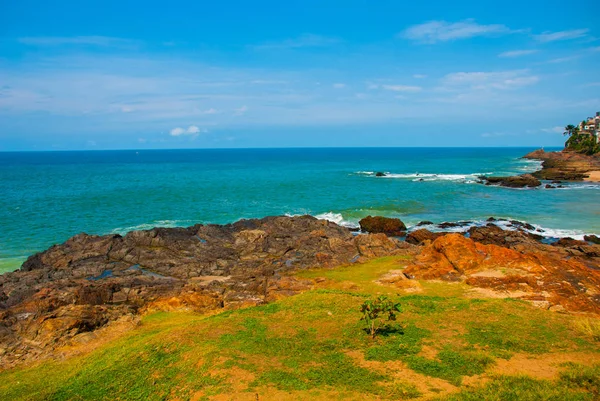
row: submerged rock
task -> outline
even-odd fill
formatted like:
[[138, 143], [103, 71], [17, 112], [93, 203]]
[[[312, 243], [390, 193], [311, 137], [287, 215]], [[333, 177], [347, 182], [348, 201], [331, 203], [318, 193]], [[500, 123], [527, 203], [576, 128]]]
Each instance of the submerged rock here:
[[378, 177], [385, 177], [386, 175], [385, 173], [381, 172], [376, 172], [375, 176]]
[[362, 231], [372, 233], [383, 233], [389, 236], [400, 236], [404, 235], [407, 229], [404, 223], [400, 219], [396, 218], [390, 218], [379, 216], [368, 216], [358, 221]]
[[516, 188], [537, 187], [541, 186], [541, 182], [537, 178], [530, 174], [522, 174], [524, 175], [501, 177], [481, 177], [485, 182], [486, 185], [497, 185], [505, 187]]

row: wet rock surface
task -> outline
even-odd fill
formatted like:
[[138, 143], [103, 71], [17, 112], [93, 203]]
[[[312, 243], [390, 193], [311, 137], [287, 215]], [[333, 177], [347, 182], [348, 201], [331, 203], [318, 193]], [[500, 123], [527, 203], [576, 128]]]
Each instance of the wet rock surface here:
[[244, 220], [228, 225], [197, 225], [186, 228], [157, 228], [146, 231], [133, 231], [124, 236], [115, 235], [99, 236], [79, 234], [64, 243], [32, 256], [23, 264], [21, 270], [0, 276], [0, 367], [8, 367], [18, 362], [36, 359], [51, 354], [52, 350], [125, 316], [132, 316], [151, 310], [168, 310], [183, 309], [201, 311], [218, 308], [234, 308], [267, 302], [308, 289], [311, 283], [286, 276], [286, 272], [314, 267], [327, 267], [364, 261], [368, 258], [390, 255], [410, 245], [382, 234], [354, 236], [347, 228], [309, 216], [296, 217], [269, 217], [258, 220]]

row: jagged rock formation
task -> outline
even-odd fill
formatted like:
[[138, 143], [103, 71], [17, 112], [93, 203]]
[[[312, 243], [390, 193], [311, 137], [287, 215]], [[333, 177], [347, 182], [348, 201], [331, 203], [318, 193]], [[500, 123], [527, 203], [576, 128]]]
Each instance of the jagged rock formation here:
[[[309, 216], [295, 217], [269, 217], [258, 220], [244, 220], [228, 225], [197, 225], [186, 228], [162, 228], [131, 232], [126, 235], [93, 236], [81, 234], [30, 257], [19, 271], [0, 275], [0, 369], [20, 363], [58, 355], [62, 346], [84, 342], [114, 325], [136, 321], [139, 315], [148, 311], [186, 309], [200, 312], [265, 303], [309, 289], [314, 282], [293, 278], [292, 271], [314, 267], [332, 267], [366, 261], [371, 258], [400, 254], [415, 256], [409, 266], [386, 279], [386, 285], [398, 280], [405, 281], [397, 288], [412, 288], [409, 278], [463, 281], [484, 296], [512, 297], [528, 300], [541, 307], [557, 310], [600, 313], [600, 245], [591, 243], [597, 237], [589, 237], [588, 242], [565, 239], [551, 245], [541, 243], [538, 235], [529, 233], [536, 228], [518, 221], [502, 221], [515, 230], [504, 230], [492, 223], [498, 220], [490, 218], [487, 226], [469, 228], [469, 239], [458, 233], [435, 233], [421, 228], [407, 235], [407, 242], [392, 238], [383, 233], [354, 235], [349, 229]], [[398, 229], [398, 222], [392, 221], [393, 232]]]
[[[579, 311], [600, 313], [600, 245], [577, 244], [565, 247], [546, 245], [535, 242], [521, 233], [511, 233], [512, 238], [507, 237], [506, 241], [499, 241], [500, 234], [497, 230], [486, 227], [491, 237], [484, 237], [485, 231], [481, 230], [477, 231], [478, 238], [489, 244], [474, 241], [459, 234], [448, 234], [437, 239], [421, 251], [404, 271], [405, 275], [419, 279], [440, 279], [448, 281], [463, 281], [479, 290], [487, 290], [486, 296], [513, 297], [531, 301], [538, 305], [549, 309]], [[500, 242], [503, 246], [495, 245]]]
[[197, 225], [186, 228], [157, 228], [146, 231], [133, 231], [124, 236], [115, 235], [97, 236], [78, 234], [64, 243], [32, 256], [24, 263], [20, 271], [0, 275], [0, 367], [10, 366], [15, 362], [34, 359], [85, 333], [95, 330], [122, 318], [130, 318], [146, 310], [168, 310], [185, 308], [200, 311], [217, 308], [230, 308], [263, 303], [307, 289], [308, 283], [285, 276], [286, 272], [293, 270], [347, 264], [394, 253], [410, 245], [381, 234], [355, 236], [347, 229], [330, 222], [309, 216], [296, 217], [269, 217], [259, 220], [244, 220], [228, 225]]

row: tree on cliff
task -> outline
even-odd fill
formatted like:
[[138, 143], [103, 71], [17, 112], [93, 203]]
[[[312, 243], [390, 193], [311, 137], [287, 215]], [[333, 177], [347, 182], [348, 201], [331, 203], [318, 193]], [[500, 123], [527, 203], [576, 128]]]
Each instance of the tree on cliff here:
[[565, 126], [564, 130], [563, 135], [567, 135], [571, 136], [577, 129], [578, 132], [578, 127], [575, 126], [571, 124], [570, 124], [566, 126]]

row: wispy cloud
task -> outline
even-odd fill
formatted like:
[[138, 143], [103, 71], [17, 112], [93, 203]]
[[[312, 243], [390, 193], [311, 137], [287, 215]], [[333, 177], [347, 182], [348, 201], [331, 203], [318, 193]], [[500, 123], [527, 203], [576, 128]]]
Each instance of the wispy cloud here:
[[234, 115], [237, 116], [241, 116], [245, 114], [248, 110], [248, 107], [245, 105], [242, 106], [238, 108], [234, 109]]
[[338, 89], [342, 89], [346, 87], [347, 85], [343, 83], [334, 83], [332, 86], [333, 88]]
[[562, 63], [578, 59], [581, 56], [576, 55], [575, 56], [571, 56], [556, 58], [552, 59], [547, 61], [547, 63], [553, 64]]
[[564, 132], [564, 128], [560, 126], [554, 126], [556, 127], [547, 128], [543, 128], [539, 130], [542, 132], [547, 133], [551, 133], [555, 134], [558, 133], [562, 133]]
[[134, 40], [111, 37], [103, 36], [75, 36], [71, 37], [23, 37], [18, 39], [18, 42], [26, 45], [43, 47], [70, 46], [76, 45], [83, 46], [112, 47], [132, 47], [137, 45], [140, 43]]
[[511, 89], [534, 84], [539, 81], [539, 77], [530, 74], [528, 70], [508, 70], [510, 71], [488, 72], [459, 72], [446, 75], [443, 79], [444, 89], [461, 88], [469, 88], [474, 90], [478, 90], [501, 89], [499, 90]]
[[427, 75], [421, 74], [415, 74], [414, 73], [413, 78], [418, 79], [422, 79], [427, 78]]
[[587, 35], [590, 29], [573, 29], [575, 30], [570, 30], [554, 32], [550, 32], [548, 31], [534, 36], [535, 39], [541, 42], [549, 42], [575, 39], [583, 37]]
[[298, 37], [278, 41], [268, 42], [250, 47], [257, 50], [284, 49], [309, 48], [331, 46], [342, 42], [339, 38], [325, 36], [313, 34], [304, 34]]
[[476, 23], [473, 19], [468, 19], [460, 22], [434, 21], [430, 21], [422, 24], [411, 26], [402, 32], [398, 34], [399, 37], [425, 43], [434, 44], [432, 43], [441, 42], [472, 38], [473, 37], [506, 34], [512, 32], [507, 26], [499, 24], [484, 25]]
[[188, 128], [184, 128], [178, 127], [171, 129], [169, 133], [172, 136], [176, 136], [174, 137], [185, 135], [193, 135], [191, 136], [197, 135], [202, 132], [208, 132], [205, 130], [201, 130], [198, 126], [192, 125], [191, 124]]
[[519, 57], [533, 54], [538, 52], [538, 50], [532, 49], [528, 50], [519, 50], [507, 51], [499, 54], [498, 57], [509, 58]]
[[418, 92], [422, 90], [422, 88], [418, 86], [397, 85], [381, 85], [380, 87], [385, 90], [393, 91], [398, 92]]

